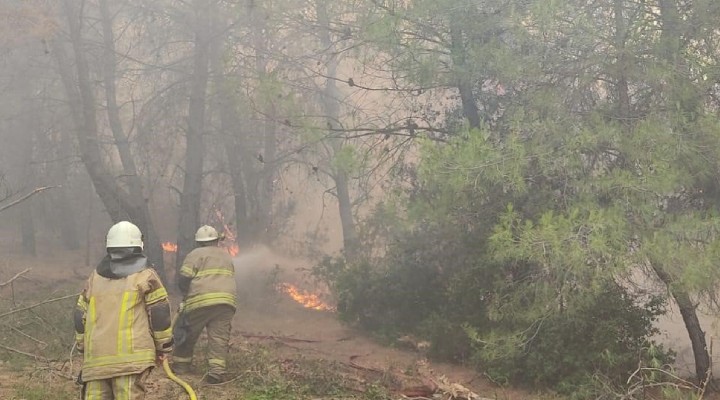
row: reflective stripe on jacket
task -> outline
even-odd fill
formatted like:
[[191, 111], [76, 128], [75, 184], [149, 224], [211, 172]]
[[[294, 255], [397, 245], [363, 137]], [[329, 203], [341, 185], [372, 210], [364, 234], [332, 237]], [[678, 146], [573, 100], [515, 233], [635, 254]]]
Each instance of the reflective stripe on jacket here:
[[236, 284], [234, 274], [234, 267], [232, 259], [225, 249], [215, 246], [197, 247], [186, 256], [179, 274], [191, 281], [184, 300], [185, 310], [189, 311], [203, 307], [220, 304], [226, 304], [236, 308]]
[[[76, 338], [79, 348], [84, 349], [83, 380], [89, 381], [139, 373], [155, 364], [156, 352], [169, 350], [172, 342], [172, 334], [169, 321], [170, 314], [167, 292], [154, 269], [147, 268], [123, 278], [113, 279], [104, 277], [94, 271], [88, 280], [86, 287], [78, 300], [76, 311], [82, 314], [80, 330], [76, 324]], [[164, 321], [166, 313], [168, 321]]]

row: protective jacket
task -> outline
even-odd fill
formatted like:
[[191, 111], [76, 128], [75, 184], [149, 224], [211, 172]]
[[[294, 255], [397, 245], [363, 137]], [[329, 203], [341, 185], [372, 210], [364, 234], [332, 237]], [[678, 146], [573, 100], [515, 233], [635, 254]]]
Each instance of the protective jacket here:
[[226, 304], [236, 308], [236, 284], [234, 274], [234, 266], [231, 258], [225, 249], [215, 246], [198, 247], [190, 252], [186, 257], [180, 270], [180, 276], [178, 281], [180, 289], [184, 296], [184, 311], [191, 311], [202, 307], [221, 304]]
[[171, 315], [167, 292], [156, 272], [147, 266], [147, 262], [144, 256], [140, 255], [119, 261], [106, 257], [88, 279], [85, 289], [79, 297], [75, 312], [75, 326], [77, 347], [85, 353], [81, 377], [85, 381], [90, 381], [140, 373], [155, 365], [156, 353], [172, 351]]

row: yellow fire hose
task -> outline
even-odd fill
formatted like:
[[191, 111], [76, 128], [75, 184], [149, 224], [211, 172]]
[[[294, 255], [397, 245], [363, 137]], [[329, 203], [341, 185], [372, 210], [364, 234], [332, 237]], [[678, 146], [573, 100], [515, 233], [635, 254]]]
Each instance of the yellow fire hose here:
[[192, 388], [189, 384], [178, 377], [174, 374], [169, 365], [167, 357], [162, 363], [163, 369], [169, 379], [176, 383], [180, 386], [186, 391], [190, 398], [190, 400], [197, 400], [196, 394]]

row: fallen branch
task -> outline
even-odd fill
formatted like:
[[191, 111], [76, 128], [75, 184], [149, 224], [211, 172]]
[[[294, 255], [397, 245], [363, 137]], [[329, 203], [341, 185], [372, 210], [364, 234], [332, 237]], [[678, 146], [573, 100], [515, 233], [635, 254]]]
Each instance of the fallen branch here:
[[32, 358], [46, 362], [47, 362], [51, 361], [44, 357], [29, 353], [16, 349], [0, 344], [0, 348], [8, 351], [12, 352]]
[[436, 388], [435, 393], [442, 393], [444, 397], [450, 400], [492, 400], [492, 399], [480, 396], [461, 384], [452, 382], [444, 375], [439, 377], [429, 376], [423, 376]]
[[400, 391], [402, 398], [418, 400], [430, 399], [436, 392], [438, 388], [433, 388], [426, 386], [414, 386], [405, 388]]
[[76, 381], [77, 378], [71, 375], [64, 373], [56, 368], [55, 368], [49, 364], [48, 365], [48, 366], [44, 368], [38, 368], [38, 370], [41, 370], [46, 369], [50, 374], [72, 381]]
[[29, 339], [33, 341], [46, 347], [49, 345], [45, 342], [34, 337], [15, 327], [11, 327], [12, 330]]
[[306, 339], [302, 339], [282, 336], [268, 335], [240, 334], [246, 338], [252, 338], [266, 340], [272, 340], [292, 342], [309, 343], [317, 343], [321, 342], [320, 340]]
[[418, 375], [422, 378], [424, 385], [434, 390], [434, 394], [442, 394], [442, 399], [453, 400], [492, 400], [492, 399], [481, 396], [461, 384], [452, 382], [445, 375], [436, 376], [425, 359], [418, 362]]
[[18, 273], [6, 282], [0, 283], [0, 288], [1, 288], [10, 284], [24, 274], [31, 270], [31, 268], [26, 268], [26, 269]]
[[44, 187], [39, 187], [22, 197], [4, 206], [0, 206], [0, 212], [2, 212], [28, 199], [34, 195], [49, 189], [60, 187], [61, 186], [48, 186]]
[[351, 355], [349, 365], [354, 368], [356, 369], [373, 372], [384, 374], [386, 372], [384, 371], [376, 368], [368, 367], [363, 366], [354, 361], [356, 359], [363, 356], [361, 355]]
[[[698, 399], [702, 399], [705, 393], [702, 388], [689, 381], [679, 377], [671, 372], [661, 368], [639, 367], [631, 374], [626, 383], [629, 386], [626, 392], [618, 397], [621, 399], [635, 399], [636, 393], [645, 393], [648, 389], [655, 388], [672, 388], [678, 390], [686, 390], [692, 392], [699, 393]], [[647, 382], [637, 374], [648, 371], [663, 374], [667, 376], [669, 380], [657, 382]], [[631, 384], [632, 380], [636, 382]]]
[[68, 295], [56, 298], [46, 300], [29, 306], [17, 309], [0, 314], [0, 318], [2, 318], [14, 314], [32, 309], [42, 305], [63, 300], [70, 298], [79, 296], [80, 294], [79, 292], [74, 294]]

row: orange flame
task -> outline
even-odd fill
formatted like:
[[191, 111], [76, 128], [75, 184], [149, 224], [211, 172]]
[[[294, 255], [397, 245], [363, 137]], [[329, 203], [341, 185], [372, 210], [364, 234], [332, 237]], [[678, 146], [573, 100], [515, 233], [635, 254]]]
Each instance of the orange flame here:
[[223, 226], [224, 234], [226, 241], [224, 246], [227, 250], [233, 257], [238, 255], [240, 251], [239, 247], [236, 242], [236, 234], [229, 226], [225, 221], [225, 217], [220, 210], [216, 209], [215, 213], [218, 219]]
[[233, 244], [229, 246], [228, 245], [227, 249], [230, 254], [230, 255], [234, 257], [238, 255], [240, 251], [239, 248], [239, 246], [235, 244]]
[[166, 252], [177, 252], [178, 247], [176, 243], [170, 242], [163, 242], [162, 245], [163, 250]]
[[287, 283], [282, 283], [278, 285], [278, 290], [279, 290], [289, 295], [293, 300], [307, 308], [324, 311], [335, 311], [335, 308], [326, 303], [316, 294], [302, 290], [291, 284]]

